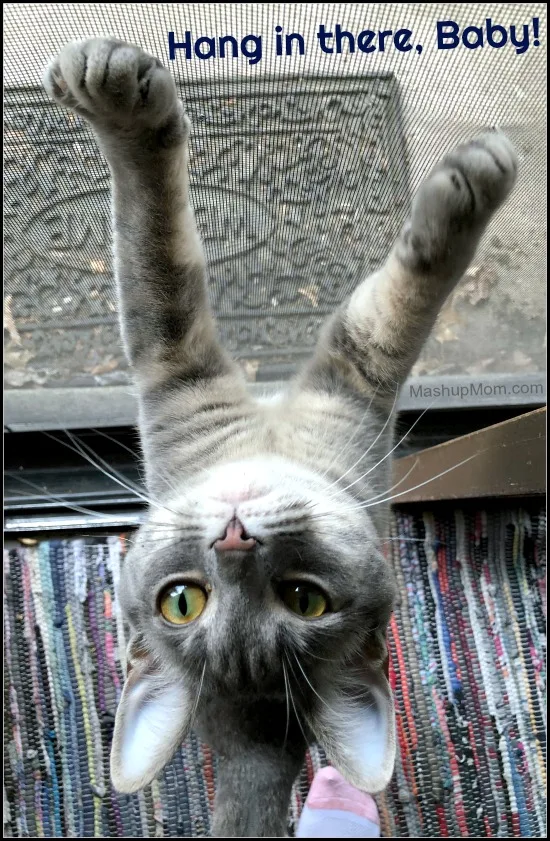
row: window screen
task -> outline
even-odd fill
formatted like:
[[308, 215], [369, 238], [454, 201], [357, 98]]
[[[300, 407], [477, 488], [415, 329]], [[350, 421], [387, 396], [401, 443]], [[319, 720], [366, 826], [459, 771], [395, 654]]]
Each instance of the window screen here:
[[[192, 119], [191, 168], [192, 197], [209, 261], [211, 295], [223, 340], [239, 359], [252, 388], [266, 388], [288, 378], [312, 348], [323, 320], [365, 275], [381, 263], [404, 219], [416, 186], [443, 153], [488, 126], [500, 126], [517, 145], [521, 172], [515, 192], [493, 221], [470, 268], [445, 307], [401, 396], [403, 408], [459, 406], [544, 403], [545, 344], [546, 54], [546, 7], [541, 4], [17, 4], [4, 5], [5, 111], [5, 333], [6, 423], [14, 428], [121, 423], [133, 415], [129, 374], [120, 345], [112, 270], [108, 169], [86, 125], [50, 102], [39, 84], [45, 66], [67, 41], [103, 34], [135, 42], [161, 59], [175, 75]], [[222, 56], [219, 38], [233, 36]]]

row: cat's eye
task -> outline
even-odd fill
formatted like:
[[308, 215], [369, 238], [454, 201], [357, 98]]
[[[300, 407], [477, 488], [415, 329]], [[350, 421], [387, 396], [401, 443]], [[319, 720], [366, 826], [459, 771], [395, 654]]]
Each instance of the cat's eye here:
[[183, 583], [167, 587], [161, 594], [159, 603], [160, 611], [165, 620], [174, 625], [184, 625], [199, 617], [206, 606], [207, 597], [205, 591], [197, 585], [189, 583]]
[[317, 618], [326, 613], [329, 608], [327, 599], [321, 590], [314, 585], [307, 582], [298, 583], [294, 582], [284, 582], [280, 588], [280, 596], [287, 607], [302, 618], [309, 619]]

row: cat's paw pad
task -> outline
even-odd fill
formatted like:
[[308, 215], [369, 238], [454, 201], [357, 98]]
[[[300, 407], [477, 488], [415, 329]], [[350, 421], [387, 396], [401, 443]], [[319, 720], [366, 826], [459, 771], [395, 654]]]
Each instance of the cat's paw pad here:
[[517, 156], [513, 146], [504, 134], [498, 131], [490, 131], [466, 144], [459, 146], [443, 159], [420, 189], [427, 194], [434, 193], [433, 202], [436, 210], [439, 204], [443, 205], [442, 210], [453, 210], [455, 214], [467, 216], [473, 222], [495, 211], [508, 195], [514, 185], [517, 172]]
[[93, 123], [108, 128], [157, 128], [167, 121], [178, 110], [178, 101], [174, 79], [158, 60], [137, 47], [119, 41], [103, 38], [96, 38], [90, 40], [68, 44], [50, 64], [43, 77], [43, 84], [49, 95], [61, 105], [87, 118]]
[[515, 183], [517, 171], [517, 156], [511, 143], [501, 132], [491, 131], [466, 144], [457, 147], [439, 163], [421, 185], [413, 201], [411, 215], [402, 233], [400, 252], [402, 259], [407, 263], [425, 271], [441, 268], [451, 257], [452, 252], [467, 242], [471, 235], [475, 236], [510, 193]]

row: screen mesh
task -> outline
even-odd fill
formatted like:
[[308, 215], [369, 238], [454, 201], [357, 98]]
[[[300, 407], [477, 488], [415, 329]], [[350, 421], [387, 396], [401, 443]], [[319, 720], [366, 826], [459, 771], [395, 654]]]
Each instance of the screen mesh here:
[[[486, 234], [475, 260], [442, 313], [415, 369], [407, 395], [428, 406], [433, 396], [417, 384], [466, 383], [459, 405], [541, 401], [545, 364], [546, 6], [535, 4], [112, 4], [5, 4], [5, 344], [7, 389], [32, 392], [41, 406], [56, 389], [115, 386], [126, 392], [130, 377], [120, 346], [112, 272], [108, 169], [87, 126], [50, 102], [39, 84], [47, 62], [69, 41], [102, 34], [134, 42], [158, 57], [174, 73], [192, 118], [191, 165], [192, 197], [209, 261], [212, 299], [224, 341], [239, 358], [251, 383], [286, 379], [311, 349], [324, 318], [384, 257], [406, 213], [415, 187], [442, 154], [487, 126], [500, 126], [517, 146], [520, 160], [519, 185]], [[222, 58], [219, 37], [235, 38]], [[319, 39], [321, 25], [335, 37]], [[181, 45], [170, 59], [170, 42]], [[358, 43], [376, 48], [363, 53]]]

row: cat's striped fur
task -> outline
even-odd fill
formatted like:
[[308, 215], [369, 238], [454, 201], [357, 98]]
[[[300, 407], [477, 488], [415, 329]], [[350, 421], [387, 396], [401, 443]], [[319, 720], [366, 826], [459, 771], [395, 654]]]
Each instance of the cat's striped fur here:
[[[151, 508], [125, 563], [119, 595], [132, 635], [128, 653], [129, 673], [117, 715], [111, 766], [115, 785], [124, 792], [144, 787], [166, 763], [192, 725], [220, 756], [214, 835], [283, 835], [291, 785], [301, 765], [307, 740], [318, 739], [349, 782], [374, 792], [386, 786], [392, 773], [395, 747], [391, 694], [385, 674], [385, 631], [394, 598], [394, 583], [382, 550], [388, 506], [393, 405], [444, 300], [468, 266], [489, 218], [513, 188], [517, 159], [506, 137], [494, 131], [450, 153], [433, 171], [417, 192], [410, 216], [384, 266], [363, 281], [328, 322], [311, 361], [277, 401], [257, 402], [251, 398], [239, 369], [220, 345], [208, 300], [206, 266], [188, 195], [187, 154], [188, 123], [169, 72], [138, 48], [103, 38], [67, 46], [46, 72], [45, 85], [54, 100], [89, 120], [112, 171], [115, 260], [123, 338], [140, 398], [140, 427]], [[187, 626], [168, 627], [158, 613], [159, 588], [183, 576], [198, 581], [209, 593], [205, 612]], [[330, 596], [331, 611], [311, 622], [290, 612], [277, 596], [277, 582], [288, 579], [315, 582]], [[252, 550], [221, 551], [223, 531], [235, 515], [256, 542]]]

